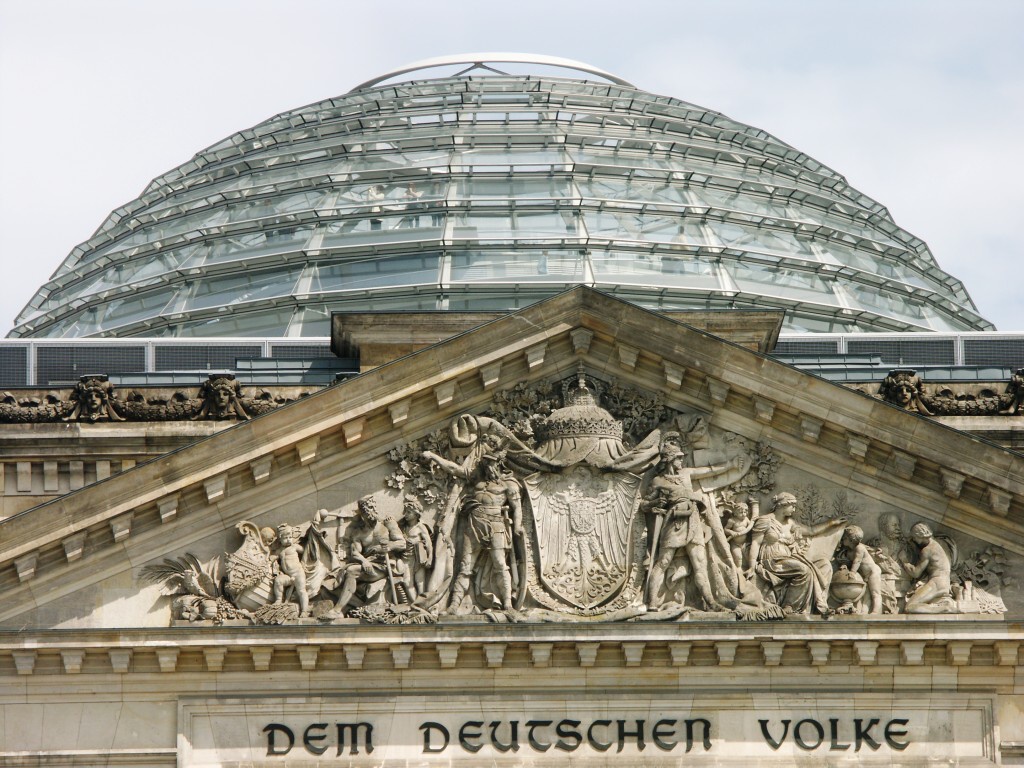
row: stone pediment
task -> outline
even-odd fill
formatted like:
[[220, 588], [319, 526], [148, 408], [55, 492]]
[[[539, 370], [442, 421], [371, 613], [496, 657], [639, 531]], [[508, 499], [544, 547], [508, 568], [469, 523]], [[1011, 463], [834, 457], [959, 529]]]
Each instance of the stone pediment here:
[[[161, 627], [173, 621], [287, 622], [380, 621], [409, 623], [477, 620], [512, 621], [764, 619], [846, 613], [869, 621], [889, 613], [1020, 614], [1024, 604], [1011, 582], [1024, 571], [1024, 457], [809, 375], [688, 326], [581, 287], [499, 319], [0, 523], [3, 626], [48, 628]], [[420, 520], [400, 521], [404, 505], [418, 509]]]

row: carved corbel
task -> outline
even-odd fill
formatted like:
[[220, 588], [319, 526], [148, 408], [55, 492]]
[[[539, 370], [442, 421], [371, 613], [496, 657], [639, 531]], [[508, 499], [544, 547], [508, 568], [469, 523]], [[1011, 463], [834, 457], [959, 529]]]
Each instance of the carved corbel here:
[[965, 476], [944, 468], [940, 468], [940, 473], [944, 494], [952, 498], [956, 499], [960, 498], [965, 480]]
[[765, 666], [780, 666], [786, 643], [780, 640], [762, 640], [760, 643]]
[[220, 475], [204, 480], [203, 486], [206, 497], [208, 503], [213, 503], [225, 496], [226, 492], [227, 474], [222, 472]]
[[766, 424], [771, 424], [774, 416], [774, 412], [776, 405], [774, 402], [757, 396], [752, 397], [755, 412], [754, 414], [757, 421]]
[[492, 389], [500, 383], [502, 363], [500, 359], [489, 364], [480, 367], [479, 372], [482, 386], [485, 391]]
[[892, 456], [894, 470], [896, 475], [903, 479], [909, 480], [913, 477], [916, 466], [916, 459], [909, 455], [899, 452], [894, 452]]
[[66, 561], [70, 563], [82, 557], [84, 546], [86, 538], [86, 532], [82, 531], [66, 538], [61, 542], [64, 549]]
[[815, 444], [819, 441], [821, 431], [824, 425], [823, 420], [807, 415], [800, 416], [800, 424], [801, 436], [803, 440], [809, 443]]
[[550, 666], [551, 655], [554, 643], [530, 643], [529, 648], [531, 656], [531, 660], [534, 667], [546, 667]]
[[65, 673], [70, 674], [80, 674], [85, 655], [85, 651], [81, 649], [62, 649], [60, 652], [62, 663]]
[[635, 369], [638, 360], [639, 350], [628, 345], [618, 343], [617, 348], [620, 366], [625, 369], [631, 371]]
[[671, 387], [677, 389], [681, 386], [682, 382], [686, 375], [687, 369], [667, 361], [663, 360], [663, 370], [666, 383]]
[[457, 383], [454, 379], [440, 384], [435, 387], [434, 391], [438, 408], [443, 408], [449, 405], [455, 400], [457, 392]]
[[268, 480], [271, 474], [273, 459], [272, 455], [267, 455], [254, 460], [249, 463], [254, 483], [258, 485]]
[[586, 354], [589, 350], [593, 336], [593, 332], [587, 329], [581, 328], [576, 328], [570, 331], [570, 336], [574, 352], [579, 355]]
[[524, 352], [528, 369], [532, 370], [542, 365], [545, 358], [547, 347], [547, 342], [545, 341], [526, 349]]
[[707, 381], [709, 392], [712, 402], [719, 406], [724, 406], [731, 388], [729, 384], [708, 377]]
[[411, 398], [407, 398], [403, 400], [392, 404], [388, 408], [389, 416], [391, 421], [392, 427], [397, 427], [403, 423], [408, 419], [411, 403]]
[[14, 564], [18, 576], [19, 582], [24, 583], [32, 579], [35, 575], [38, 558], [38, 551], [34, 551], [19, 558], [15, 559]]
[[314, 435], [296, 443], [295, 448], [297, 457], [300, 465], [304, 466], [310, 463], [316, 458], [320, 440], [320, 435]]
[[130, 511], [113, 518], [110, 522], [110, 526], [113, 537], [115, 543], [120, 542], [126, 539], [130, 536], [132, 523], [133, 522], [134, 512]]
[[867, 438], [851, 433], [847, 433], [847, 449], [850, 456], [855, 459], [861, 461], [865, 460], [867, 451], [871, 442]]
[[447, 669], [455, 668], [460, 648], [460, 643], [439, 643], [436, 648], [438, 655], [441, 667]]
[[366, 436], [366, 431], [367, 421], [365, 417], [360, 417], [347, 422], [342, 425], [342, 430], [345, 442], [347, 448], [351, 447], [362, 441]]
[[585, 643], [576, 642], [575, 646], [581, 667], [591, 667], [595, 664], [598, 651], [600, 646], [600, 642], [583, 642]]
[[1009, 511], [1011, 499], [1010, 494], [1000, 489], [990, 486], [987, 492], [987, 497], [990, 508], [994, 514], [1002, 517], [1006, 517]]

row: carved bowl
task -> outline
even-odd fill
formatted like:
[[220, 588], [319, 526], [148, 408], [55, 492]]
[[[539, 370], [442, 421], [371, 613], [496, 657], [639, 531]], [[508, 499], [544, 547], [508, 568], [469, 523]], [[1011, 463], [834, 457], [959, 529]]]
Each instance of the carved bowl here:
[[858, 573], [843, 569], [836, 572], [833, 576], [830, 587], [833, 597], [842, 602], [853, 602], [859, 600], [866, 588], [866, 583]]

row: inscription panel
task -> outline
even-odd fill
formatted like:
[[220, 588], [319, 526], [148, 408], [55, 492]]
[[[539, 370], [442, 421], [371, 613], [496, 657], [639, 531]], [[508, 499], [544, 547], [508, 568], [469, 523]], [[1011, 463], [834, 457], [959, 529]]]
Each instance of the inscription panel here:
[[763, 695], [737, 697], [636, 695], [621, 691], [607, 698], [526, 696], [493, 697], [431, 696], [316, 697], [182, 700], [179, 707], [179, 766], [272, 765], [479, 765], [512, 760], [515, 764], [632, 765], [710, 765], [742, 760], [747, 765], [831, 764], [836, 763], [922, 765], [940, 760], [959, 765], [986, 765], [995, 763], [993, 707], [990, 697], [898, 697], [859, 695], [810, 697]]

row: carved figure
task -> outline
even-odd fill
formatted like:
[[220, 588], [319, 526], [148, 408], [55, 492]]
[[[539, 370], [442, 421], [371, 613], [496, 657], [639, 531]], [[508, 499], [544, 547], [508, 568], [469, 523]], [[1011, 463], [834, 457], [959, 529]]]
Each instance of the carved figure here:
[[749, 549], [748, 534], [752, 531], [754, 523], [759, 514], [757, 499], [749, 498], [746, 504], [740, 503], [734, 503], [729, 506], [729, 517], [724, 526], [725, 533], [730, 543], [730, 552], [732, 556], [734, 568], [739, 572], [745, 571], [749, 567], [748, 558]]
[[280, 547], [277, 553], [279, 572], [274, 579], [271, 599], [274, 604], [282, 603], [288, 590], [293, 592], [299, 605], [300, 616], [307, 616], [309, 612], [309, 595], [307, 594], [306, 575], [302, 560], [304, 548], [299, 541], [301, 529], [288, 525], [281, 525], [278, 529], [278, 539]]
[[407, 495], [403, 501], [403, 519], [399, 524], [406, 542], [406, 548], [402, 556], [405, 564], [406, 584], [410, 600], [425, 592], [428, 572], [433, 563], [434, 558], [433, 537], [431, 529], [421, 521], [423, 510], [421, 503], [415, 496]]
[[243, 405], [242, 400], [241, 385], [235, 378], [233, 374], [211, 374], [208, 379], [200, 388], [200, 397], [203, 403], [200, 412], [194, 416], [192, 420], [204, 419], [222, 420], [235, 418], [245, 420], [250, 418]]
[[107, 375], [87, 375], [81, 377], [70, 396], [70, 401], [73, 406], [71, 413], [65, 417], [63, 421], [87, 421], [94, 422], [102, 420], [121, 421], [126, 420], [115, 410], [114, 386], [108, 379]]
[[880, 387], [880, 393], [886, 401], [896, 405], [908, 411], [916, 412], [926, 415], [932, 415], [922, 400], [922, 382], [913, 369], [893, 369], [886, 377]]
[[771, 514], [759, 516], [754, 524], [750, 549], [750, 561], [755, 565], [747, 575], [748, 579], [758, 578], [764, 594], [777, 604], [796, 613], [808, 614], [815, 611], [827, 617], [831, 613], [827, 603], [827, 596], [832, 574], [829, 558], [836, 544], [833, 539], [825, 557], [816, 552], [807, 552], [807, 538], [819, 536], [827, 532], [835, 532], [847, 522], [839, 517], [810, 528], [803, 527], [793, 519], [797, 509], [797, 499], [793, 494], [784, 492], [774, 496]]
[[901, 562], [910, 554], [909, 543], [904, 535], [900, 519], [895, 513], [885, 512], [879, 515], [878, 522], [879, 536], [867, 543], [873, 549], [875, 562], [880, 567], [882, 574], [882, 594], [883, 612], [894, 614], [899, 612], [899, 602], [909, 584]]
[[705, 546], [708, 540], [701, 518], [708, 508], [702, 493], [694, 488], [693, 480], [718, 474], [743, 465], [740, 459], [734, 459], [726, 464], [691, 468], [684, 467], [686, 451], [670, 444], [664, 450], [662, 457], [663, 471], [654, 478], [645, 506], [655, 515], [651, 537], [655, 548], [652, 552], [652, 563], [648, 576], [646, 599], [648, 607], [656, 608], [660, 606], [666, 585], [666, 572], [677, 552], [682, 548], [688, 558], [695, 584], [707, 608], [718, 611], [728, 609], [716, 600], [712, 592]]
[[340, 587], [334, 610], [327, 614], [326, 618], [337, 618], [343, 616], [345, 610], [356, 595], [357, 589], [363, 587], [366, 603], [382, 599], [386, 588], [390, 591], [390, 598], [393, 603], [409, 602], [399, 581], [404, 576], [400, 555], [406, 548], [406, 541], [396, 521], [378, 510], [375, 499], [371, 495], [360, 499], [357, 504], [358, 512], [357, 516], [348, 527], [337, 553], [344, 558], [344, 563], [332, 574]]
[[482, 555], [488, 553], [494, 585], [501, 608], [506, 611], [513, 610], [512, 576], [509, 557], [514, 555], [512, 535], [523, 537], [521, 496], [518, 484], [512, 476], [503, 472], [502, 467], [506, 454], [490, 435], [485, 435], [484, 451], [473, 469], [443, 458], [431, 452], [424, 452], [424, 457], [470, 486], [465, 495], [461, 510], [462, 520], [461, 557], [448, 607], [448, 613], [463, 613], [462, 604]]
[[1024, 367], [1015, 371], [1008, 384], [1006, 390], [1011, 399], [1009, 404], [1002, 412], [1012, 415], [1018, 415], [1024, 407]]
[[904, 570], [911, 579], [920, 579], [906, 597], [905, 609], [907, 613], [956, 613], [956, 605], [951, 596], [951, 560], [939, 542], [935, 540], [933, 533], [927, 524], [920, 522], [912, 526], [910, 533], [912, 541], [920, 550], [917, 562], [902, 561]]
[[[864, 533], [860, 526], [850, 525], [845, 528], [841, 541], [844, 562], [840, 569], [855, 574], [862, 579], [869, 597], [867, 612], [871, 614], [882, 614], [882, 569], [875, 562], [867, 546], [863, 543]], [[837, 573], [832, 582], [834, 595], [836, 590]], [[842, 605], [839, 612], [847, 612]], [[836, 595], [841, 599], [845, 596]]]
[[226, 599], [220, 590], [219, 563], [216, 559], [205, 568], [194, 555], [187, 553], [177, 560], [165, 559], [162, 564], [146, 565], [141, 572], [142, 581], [161, 585], [161, 594], [174, 597], [172, 605], [172, 616], [179, 620], [220, 622], [231, 619], [251, 619], [249, 612], [238, 608]]

